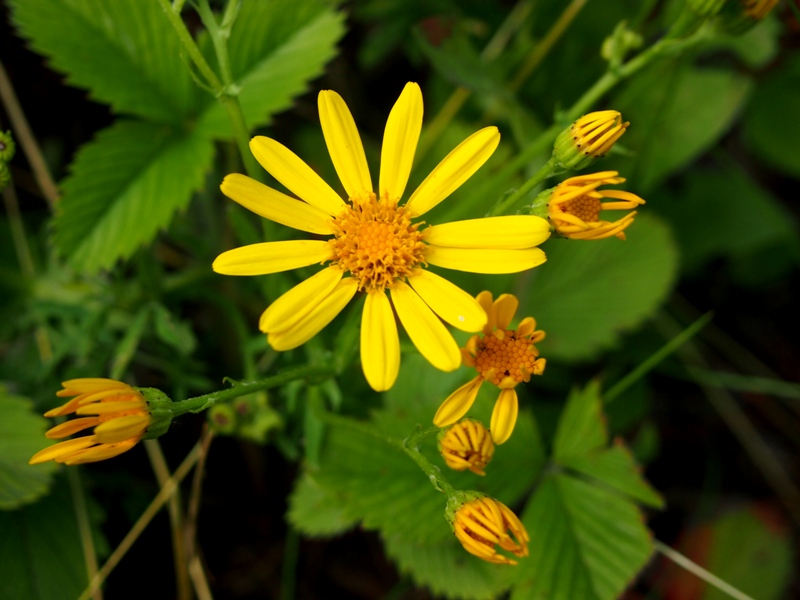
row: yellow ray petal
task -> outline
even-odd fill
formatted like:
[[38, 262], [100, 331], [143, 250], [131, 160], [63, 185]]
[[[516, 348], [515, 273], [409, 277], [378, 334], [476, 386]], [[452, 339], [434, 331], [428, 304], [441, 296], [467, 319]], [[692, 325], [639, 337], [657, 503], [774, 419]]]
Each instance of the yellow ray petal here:
[[328, 267], [297, 285], [282, 295], [263, 312], [259, 322], [259, 329], [265, 333], [287, 330], [303, 318], [330, 293], [341, 279], [343, 274], [341, 270], [335, 267]]
[[426, 249], [425, 260], [431, 264], [450, 269], [477, 273], [496, 274], [520, 272], [537, 266], [545, 262], [546, 258], [545, 254], [540, 248], [522, 249], [473, 249], [451, 248], [429, 245]]
[[68, 465], [84, 464], [108, 459], [116, 456], [131, 449], [139, 440], [134, 441], [125, 441], [113, 444], [102, 444], [92, 448], [78, 452], [72, 455], [58, 459], [57, 462], [61, 462]]
[[298, 268], [326, 261], [332, 256], [330, 246], [327, 241], [307, 240], [297, 240], [259, 243], [233, 249], [220, 254], [212, 265], [212, 269], [218, 273], [229, 275], [258, 275], [274, 273]]
[[319, 93], [318, 104], [322, 129], [328, 150], [337, 173], [349, 197], [354, 199], [363, 198], [373, 191], [371, 180], [363, 147], [359, 134], [352, 116], [346, 104], [339, 94], [330, 90], [324, 90]]
[[146, 404], [141, 401], [133, 401], [123, 402], [109, 401], [89, 404], [81, 407], [75, 411], [77, 415], [98, 415], [137, 410], [145, 410]]
[[137, 438], [142, 435], [149, 424], [151, 418], [147, 415], [128, 415], [107, 421], [97, 426], [94, 432], [96, 441], [102, 443], [108, 444], [121, 442], [135, 437]]
[[293, 152], [278, 142], [270, 138], [262, 136], [255, 136], [250, 143], [250, 148], [258, 162], [278, 181], [304, 201], [332, 216], [338, 215], [346, 206], [341, 198], [318, 174]]
[[518, 411], [518, 398], [516, 392], [513, 388], [501, 390], [499, 397], [495, 404], [491, 419], [490, 430], [495, 444], [501, 444], [508, 440], [512, 433], [517, 419]]
[[487, 127], [471, 135], [446, 156], [419, 186], [412, 195], [407, 204], [413, 216], [422, 215], [437, 205], [461, 185], [485, 163], [494, 151], [499, 143], [500, 135], [496, 127]]
[[423, 114], [423, 101], [419, 86], [414, 82], [407, 83], [392, 110], [387, 121], [383, 139], [380, 168], [379, 197], [387, 196], [391, 200], [401, 198], [407, 184], [421, 130]]
[[438, 246], [462, 248], [506, 249], [523, 249], [537, 246], [550, 237], [550, 225], [547, 220], [531, 215], [512, 215], [460, 221], [431, 226], [424, 230], [425, 240], [430, 244]]
[[269, 343], [275, 350], [284, 351], [298, 347], [313, 337], [335, 318], [354, 296], [358, 286], [356, 280], [352, 278], [347, 278], [339, 281], [327, 296], [319, 302], [303, 318], [296, 322], [289, 328], [282, 331], [270, 332], [267, 337]]
[[519, 305], [518, 299], [514, 296], [510, 294], [501, 294], [493, 304], [493, 308], [496, 318], [496, 326], [500, 329], [507, 330]]
[[258, 215], [294, 229], [325, 235], [333, 234], [332, 221], [330, 215], [320, 209], [290, 197], [244, 175], [235, 173], [226, 176], [220, 187], [221, 191], [229, 198]]
[[66, 396], [89, 392], [100, 391], [106, 389], [130, 389], [127, 384], [115, 380], [103, 378], [78, 378], [62, 382], [62, 386], [66, 389], [58, 391], [57, 396]]
[[435, 313], [448, 323], [460, 330], [468, 332], [480, 331], [485, 325], [487, 318], [486, 314], [474, 298], [454, 284], [434, 273], [423, 269], [416, 269], [408, 279], [409, 283]]
[[392, 301], [402, 324], [415, 346], [426, 359], [435, 367], [446, 372], [452, 371], [459, 367], [461, 362], [461, 356], [458, 345], [439, 319], [413, 289], [404, 283], [397, 281], [390, 292]]
[[83, 430], [94, 426], [99, 423], [99, 417], [85, 417], [83, 418], [72, 419], [59, 424], [47, 431], [45, 435], [49, 439], [61, 439]]
[[69, 455], [95, 444], [94, 436], [84, 436], [55, 444], [36, 453], [29, 461], [31, 465], [57, 459], [64, 456]]
[[399, 340], [395, 320], [389, 300], [384, 292], [370, 292], [367, 296], [362, 316], [361, 335], [361, 358], [363, 371], [368, 383], [376, 391], [384, 391], [390, 389], [395, 381], [399, 370], [400, 360]]
[[459, 420], [470, 408], [474, 402], [483, 381], [482, 376], [478, 376], [453, 392], [441, 405], [434, 416], [433, 423], [439, 427], [444, 427], [452, 424]]

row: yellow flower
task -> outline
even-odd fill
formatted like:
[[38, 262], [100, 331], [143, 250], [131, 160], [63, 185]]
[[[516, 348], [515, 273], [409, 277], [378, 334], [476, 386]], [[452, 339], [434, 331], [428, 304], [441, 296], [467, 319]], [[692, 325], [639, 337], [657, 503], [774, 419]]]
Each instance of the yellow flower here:
[[742, 0], [742, 4], [744, 8], [744, 13], [753, 19], [758, 20], [762, 20], [774, 8], [778, 1], [779, 0]]
[[[516, 515], [502, 503], [489, 497], [479, 497], [463, 504], [456, 510], [453, 522], [455, 535], [464, 548], [471, 554], [491, 563], [514, 565], [518, 562], [497, 552], [496, 546], [519, 557], [527, 556], [529, 537], [524, 527]], [[513, 539], [509, 533], [513, 534]]]
[[449, 281], [424, 269], [427, 264], [476, 273], [514, 273], [543, 264], [546, 255], [536, 247], [550, 235], [546, 220], [526, 214], [460, 221], [424, 228], [418, 219], [457, 189], [490, 157], [500, 141], [496, 127], [487, 127], [466, 138], [430, 174], [403, 205], [398, 204], [405, 190], [422, 124], [422, 96], [418, 84], [408, 82], [389, 116], [384, 133], [378, 189], [373, 188], [363, 147], [351, 113], [337, 92], [320, 91], [318, 102], [323, 135], [332, 160], [348, 198], [347, 203], [299, 157], [275, 140], [258, 135], [249, 143], [254, 156], [271, 175], [301, 200], [293, 198], [237, 173], [226, 176], [221, 186], [222, 193], [255, 213], [289, 227], [332, 238], [260, 243], [223, 252], [213, 263], [214, 271], [230, 275], [263, 275], [325, 262], [330, 264], [280, 297], [262, 314], [259, 325], [273, 348], [282, 351], [300, 346], [328, 325], [359, 290], [366, 293], [361, 330], [361, 362], [367, 381], [377, 392], [391, 388], [396, 378], [400, 360], [399, 340], [394, 312], [423, 356], [439, 369], [450, 372], [460, 366], [459, 348], [438, 317], [462, 331], [480, 331], [486, 318], [476, 300]]
[[625, 132], [630, 123], [622, 121], [621, 113], [614, 110], [592, 112], [577, 119], [572, 125], [561, 132], [557, 138], [554, 147], [554, 155], [562, 168], [573, 170], [580, 170], [587, 167], [596, 160], [605, 156], [615, 143]]
[[[629, 192], [617, 190], [597, 190], [601, 185], [614, 185], [626, 181], [615, 171], [607, 171], [573, 177], [566, 180], [549, 192], [548, 211], [550, 220], [556, 231], [571, 239], [599, 239], [615, 236], [624, 241], [624, 231], [633, 221], [636, 211], [631, 212], [614, 222], [600, 220], [599, 215], [602, 210], [624, 210], [634, 208], [645, 203], [643, 199]], [[619, 201], [604, 202], [604, 198], [612, 198]]]
[[512, 434], [518, 414], [518, 398], [514, 388], [521, 382], [530, 380], [531, 375], [542, 375], [546, 364], [545, 358], [538, 358], [539, 353], [534, 344], [544, 339], [545, 332], [536, 330], [536, 322], [531, 316], [523, 319], [516, 330], [508, 329], [518, 307], [518, 298], [509, 294], [503, 294], [493, 302], [491, 293], [485, 290], [476, 297], [488, 316], [482, 335], [476, 335], [469, 339], [462, 353], [465, 364], [476, 368], [478, 376], [452, 393], [441, 405], [432, 422], [439, 427], [445, 427], [459, 420], [471, 407], [483, 382], [487, 380], [501, 389], [493, 411], [490, 427], [492, 438], [496, 444], [503, 444]]
[[124, 383], [110, 379], [96, 378], [82, 378], [62, 382], [64, 388], [55, 394], [61, 398], [75, 396], [65, 404], [46, 413], [45, 418], [75, 413], [81, 417], [60, 424], [50, 429], [45, 436], [51, 439], [61, 439], [94, 426], [93, 435], [76, 438], [53, 445], [35, 454], [30, 460], [31, 465], [53, 460], [70, 465], [100, 461], [116, 456], [132, 448], [144, 435], [151, 422], [151, 417], [147, 403], [140, 392]]
[[489, 433], [480, 421], [469, 419], [465, 419], [440, 432], [438, 444], [439, 451], [449, 468], [459, 471], [468, 469], [479, 475], [486, 475], [483, 470], [493, 457], [495, 446]]

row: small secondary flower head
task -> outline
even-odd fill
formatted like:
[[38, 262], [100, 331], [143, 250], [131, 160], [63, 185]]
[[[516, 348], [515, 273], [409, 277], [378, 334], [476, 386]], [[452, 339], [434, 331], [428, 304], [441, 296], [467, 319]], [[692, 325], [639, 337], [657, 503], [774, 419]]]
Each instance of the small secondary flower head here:
[[488, 562], [499, 564], [516, 565], [517, 561], [497, 552], [498, 547], [519, 557], [527, 556], [529, 537], [518, 517], [502, 503], [477, 492], [462, 492], [450, 498], [445, 513], [459, 541], [468, 552]]
[[512, 273], [534, 268], [545, 261], [545, 255], [537, 246], [550, 236], [547, 221], [532, 215], [515, 215], [452, 222], [423, 228], [424, 222], [417, 220], [449, 196], [486, 162], [500, 142], [497, 127], [486, 127], [468, 137], [444, 158], [403, 204], [399, 203], [405, 191], [422, 125], [422, 95], [417, 83], [408, 83], [391, 111], [384, 132], [378, 188], [373, 187], [361, 139], [352, 116], [343, 99], [333, 90], [320, 91], [318, 102], [323, 135], [333, 163], [348, 197], [346, 202], [303, 161], [279, 142], [259, 135], [249, 143], [256, 160], [276, 179], [300, 199], [295, 199], [238, 173], [226, 176], [220, 188], [225, 195], [259, 215], [295, 229], [331, 238], [259, 243], [223, 252], [212, 264], [215, 272], [231, 275], [264, 275], [328, 262], [328, 265], [284, 294], [265, 310], [258, 324], [275, 350], [286, 351], [306, 342], [328, 325], [359, 291], [366, 293], [361, 330], [361, 363], [367, 381], [377, 392], [389, 389], [397, 377], [400, 361], [400, 346], [394, 312], [422, 355], [437, 368], [449, 372], [461, 365], [458, 346], [441, 321], [468, 332], [480, 331], [486, 316], [472, 297], [449, 281], [425, 269], [427, 263], [448, 269], [480, 273]]
[[438, 440], [439, 451], [449, 468], [459, 471], [468, 469], [479, 475], [486, 475], [483, 470], [493, 457], [495, 446], [489, 433], [481, 422], [473, 419], [465, 419], [441, 431]]
[[[573, 239], [601, 239], [613, 236], [625, 240], [624, 230], [632, 223], [636, 212], [631, 212], [614, 222], [599, 219], [602, 210], [625, 210], [634, 208], [646, 202], [631, 192], [611, 189], [607, 190], [599, 190], [599, 186], [620, 184], [626, 180], [615, 171], [606, 171], [592, 174], [581, 175], [567, 179], [554, 188], [543, 192], [540, 196], [546, 201], [549, 218], [555, 230], [564, 236]], [[608, 197], [616, 201], [605, 202]]]
[[93, 434], [64, 441], [43, 449], [30, 459], [30, 464], [36, 464], [52, 460], [69, 465], [94, 462], [114, 457], [128, 450], [145, 437], [155, 437], [165, 432], [171, 419], [171, 414], [167, 407], [172, 402], [160, 391], [147, 388], [139, 389], [115, 380], [100, 378], [81, 378], [62, 382], [64, 389], [58, 391], [56, 395], [63, 398], [74, 396], [63, 405], [45, 413], [45, 417], [75, 414], [80, 417], [57, 425], [49, 430], [45, 436], [51, 439], [62, 439], [89, 428], [94, 428]]
[[587, 167], [596, 160], [606, 155], [616, 142], [625, 132], [630, 123], [622, 121], [621, 113], [614, 110], [607, 110], [593, 112], [581, 117], [560, 133], [555, 142], [553, 154], [557, 160], [560, 167], [570, 170], [581, 170]]
[[456, 390], [443, 402], [434, 417], [433, 423], [439, 427], [444, 427], [456, 422], [470, 409], [483, 382], [488, 381], [501, 389], [493, 411], [490, 427], [491, 435], [495, 444], [501, 444], [508, 440], [514, 429], [518, 413], [518, 397], [514, 389], [519, 383], [529, 381], [532, 375], [542, 375], [547, 361], [539, 356], [539, 352], [534, 344], [545, 338], [545, 331], [536, 330], [536, 321], [531, 317], [527, 317], [520, 322], [516, 330], [509, 329], [518, 307], [518, 298], [505, 293], [493, 301], [491, 292], [483, 291], [476, 298], [487, 314], [487, 321], [482, 333], [470, 338], [462, 351], [464, 363], [476, 369], [478, 374], [474, 379]]

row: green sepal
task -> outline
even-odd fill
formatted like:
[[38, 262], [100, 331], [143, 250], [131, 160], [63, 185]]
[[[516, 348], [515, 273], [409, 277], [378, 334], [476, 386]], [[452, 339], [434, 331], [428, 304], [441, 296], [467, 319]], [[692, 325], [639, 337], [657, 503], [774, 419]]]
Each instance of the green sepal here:
[[451, 530], [455, 532], [454, 524], [457, 511], [466, 503], [482, 498], [487, 497], [487, 495], [483, 493], [475, 491], [463, 491], [459, 490], [448, 497], [445, 509], [445, 517], [450, 526]]
[[577, 171], [585, 169], [599, 158], [584, 152], [577, 147], [572, 132], [572, 124], [560, 132], [556, 139], [552, 156], [556, 159], [557, 165], [560, 169]]
[[142, 439], [155, 439], [165, 434], [168, 430], [173, 418], [173, 401], [160, 390], [153, 388], [138, 388], [132, 388], [141, 393], [148, 405], [151, 421]]
[[554, 187], [542, 191], [535, 197], [529, 208], [529, 214], [537, 216], [544, 219], [549, 220], [548, 204], [556, 188]]

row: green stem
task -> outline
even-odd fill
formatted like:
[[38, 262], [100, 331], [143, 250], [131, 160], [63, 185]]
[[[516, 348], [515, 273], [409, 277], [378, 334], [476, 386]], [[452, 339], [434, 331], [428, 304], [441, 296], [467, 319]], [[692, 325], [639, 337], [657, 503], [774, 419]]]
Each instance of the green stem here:
[[173, 418], [188, 413], [199, 413], [220, 402], [225, 402], [238, 397], [260, 391], [279, 387], [293, 381], [301, 379], [308, 379], [313, 381], [327, 378], [334, 374], [334, 369], [328, 366], [312, 365], [306, 365], [260, 380], [245, 382], [233, 382], [233, 388], [218, 391], [173, 403]]
[[535, 175], [528, 180], [514, 192], [497, 202], [491, 212], [491, 215], [495, 216], [504, 214], [528, 193], [546, 179], [553, 175], [557, 174], [558, 171], [555, 157], [551, 157], [539, 170]]
[[[88, 581], [93, 581], [98, 572], [98, 566], [86, 501], [79, 469], [67, 469], [69, 483], [72, 497], [86, 566]], [[102, 590], [98, 588], [92, 592], [92, 600], [103, 600]]]

